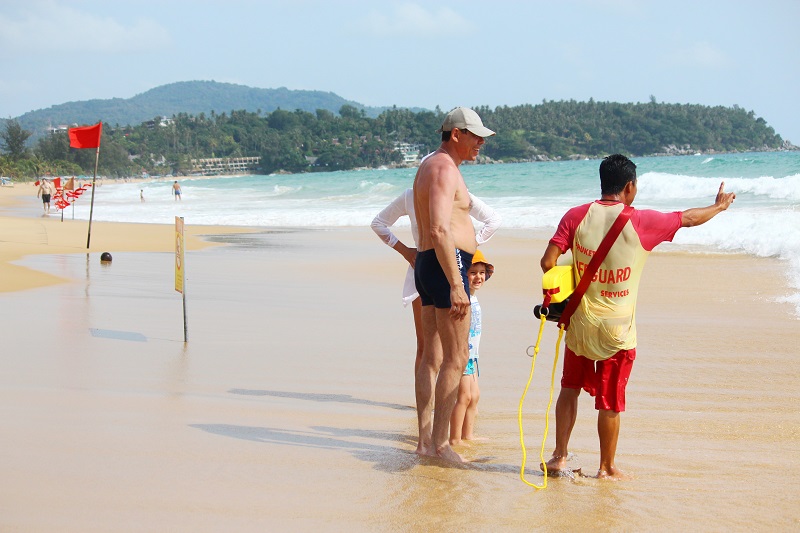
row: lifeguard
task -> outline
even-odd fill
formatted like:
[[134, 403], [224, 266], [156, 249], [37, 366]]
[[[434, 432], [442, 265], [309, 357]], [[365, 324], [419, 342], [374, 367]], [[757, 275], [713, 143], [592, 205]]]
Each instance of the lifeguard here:
[[[560, 394], [556, 406], [556, 448], [546, 466], [548, 473], [559, 474], [567, 468], [568, 445], [572, 429], [577, 417], [578, 397], [582, 388], [595, 397], [595, 407], [598, 411], [598, 429], [600, 444], [600, 465], [597, 477], [618, 479], [624, 477], [614, 463], [620, 424], [619, 413], [625, 410], [625, 390], [636, 354], [635, 308], [641, 274], [648, 255], [659, 243], [672, 240], [679, 228], [703, 224], [729, 207], [735, 198], [735, 193], [725, 193], [722, 182], [713, 205], [679, 212], [665, 213], [651, 210], [634, 210], [597, 271], [570, 320], [566, 335], [566, 346]], [[598, 247], [624, 207], [632, 204], [637, 192], [636, 165], [623, 155], [615, 154], [605, 158], [600, 166], [601, 199], [569, 210], [562, 219], [541, 260], [541, 267], [545, 273], [555, 266], [558, 256], [572, 249], [574, 276], [578, 281]]]

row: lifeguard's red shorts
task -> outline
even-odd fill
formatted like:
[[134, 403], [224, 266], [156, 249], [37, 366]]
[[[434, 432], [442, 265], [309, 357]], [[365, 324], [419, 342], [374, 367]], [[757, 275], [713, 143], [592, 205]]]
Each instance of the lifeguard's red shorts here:
[[636, 349], [622, 350], [607, 360], [601, 361], [594, 361], [585, 357], [577, 355], [566, 347], [561, 385], [566, 388], [583, 389], [595, 398], [595, 409], [600, 410], [610, 410], [616, 412], [625, 412], [625, 391], [636, 355]]

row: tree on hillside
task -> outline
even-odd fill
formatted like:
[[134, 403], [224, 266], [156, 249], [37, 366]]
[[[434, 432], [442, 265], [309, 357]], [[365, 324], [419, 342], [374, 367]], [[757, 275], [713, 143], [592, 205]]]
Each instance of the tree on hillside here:
[[15, 177], [16, 167], [11, 163], [9, 159], [4, 156], [0, 156], [0, 176], [6, 176]]
[[4, 131], [0, 132], [0, 144], [2, 144], [2, 148], [13, 162], [22, 159], [26, 154], [26, 150], [25, 143], [33, 132], [23, 129], [17, 120], [10, 120], [6, 122]]
[[50, 162], [43, 159], [37, 155], [36, 155], [23, 162], [23, 166], [26, 171], [33, 175], [37, 180], [43, 176], [51, 172], [52, 166]]
[[68, 160], [70, 154], [69, 139], [66, 131], [58, 131], [39, 139], [34, 149], [34, 153], [47, 160]]

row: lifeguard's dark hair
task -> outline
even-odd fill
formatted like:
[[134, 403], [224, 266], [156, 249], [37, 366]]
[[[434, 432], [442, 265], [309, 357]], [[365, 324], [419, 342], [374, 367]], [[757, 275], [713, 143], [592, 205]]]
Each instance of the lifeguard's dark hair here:
[[599, 171], [601, 183], [601, 193], [605, 195], [609, 195], [619, 194], [625, 187], [628, 182], [636, 182], [637, 177], [635, 164], [625, 156], [620, 154], [613, 154], [604, 158], [600, 165]]

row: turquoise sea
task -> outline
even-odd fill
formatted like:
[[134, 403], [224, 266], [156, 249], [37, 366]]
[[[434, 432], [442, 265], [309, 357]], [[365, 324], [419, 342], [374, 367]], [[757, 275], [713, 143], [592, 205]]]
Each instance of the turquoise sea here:
[[[181, 179], [184, 200], [176, 203], [171, 195], [171, 179], [142, 183], [106, 183], [97, 189], [93, 220], [172, 224], [175, 216], [182, 216], [189, 225], [230, 225], [276, 227], [368, 226], [374, 215], [412, 183], [416, 168], [400, 169], [380, 169], [308, 174]], [[640, 179], [635, 207], [671, 211], [712, 204], [721, 180], [727, 191], [736, 192], [737, 198], [732, 208], [701, 227], [679, 230], [674, 243], [662, 245], [659, 249], [684, 249], [693, 252], [743, 253], [755, 256], [778, 258], [786, 263], [787, 300], [793, 303], [800, 317], [800, 152], [762, 152], [732, 154], [634, 158]], [[598, 160], [486, 165], [462, 165], [462, 171], [470, 191], [484, 200], [502, 215], [505, 228], [534, 229], [550, 233], [567, 208], [599, 197]], [[74, 218], [89, 219], [88, 193], [75, 203]], [[72, 216], [72, 208], [67, 208], [66, 216]], [[139, 201], [142, 189], [145, 201]]]

